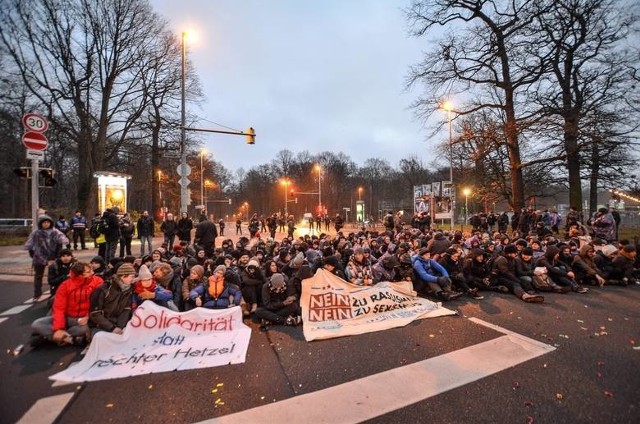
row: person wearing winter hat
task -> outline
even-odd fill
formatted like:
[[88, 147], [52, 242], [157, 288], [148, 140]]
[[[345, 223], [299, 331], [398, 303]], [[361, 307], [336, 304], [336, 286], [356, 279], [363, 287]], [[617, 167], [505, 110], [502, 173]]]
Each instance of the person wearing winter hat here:
[[55, 228], [52, 218], [47, 215], [41, 215], [37, 221], [37, 227], [29, 236], [28, 240], [24, 245], [24, 249], [28, 251], [31, 258], [34, 271], [34, 277], [33, 284], [34, 292], [33, 301], [38, 301], [42, 294], [42, 286], [45, 269], [57, 258], [58, 254], [63, 247], [69, 245], [69, 240], [61, 231]]
[[423, 247], [419, 251], [417, 255], [412, 256], [412, 265], [415, 277], [414, 288], [417, 292], [427, 293], [435, 295], [438, 299], [446, 301], [453, 300], [461, 296], [462, 293], [453, 291], [451, 280], [445, 268], [436, 261], [431, 258], [431, 248], [427, 247]]
[[59, 253], [58, 257], [53, 264], [48, 267], [48, 276], [47, 281], [49, 286], [51, 298], [51, 303], [55, 295], [57, 289], [68, 277], [71, 268], [76, 261], [70, 249], [62, 249]]
[[583, 294], [588, 292], [587, 288], [580, 286], [576, 280], [575, 274], [568, 265], [560, 260], [561, 249], [557, 245], [547, 246], [545, 253], [536, 262], [536, 267], [543, 267], [547, 269], [547, 273], [552, 282], [557, 286], [570, 288], [574, 292]]
[[540, 303], [544, 301], [544, 297], [540, 295], [534, 294], [532, 287], [528, 286], [523, 287], [523, 282], [516, 276], [516, 263], [517, 249], [515, 245], [511, 244], [507, 244], [503, 250], [503, 255], [498, 256], [495, 260], [492, 269], [492, 273], [490, 279], [493, 286], [499, 291], [503, 293], [511, 293], [525, 302], [530, 303]]
[[102, 256], [96, 256], [91, 259], [90, 264], [93, 270], [94, 274], [104, 278], [104, 276], [106, 269], [106, 264]]
[[264, 274], [259, 264], [255, 259], [248, 260], [248, 262], [246, 267], [240, 269], [239, 275], [240, 275], [242, 294], [247, 306], [244, 312], [245, 316], [247, 312], [251, 313], [255, 312], [261, 300], [262, 287], [265, 282]]
[[91, 296], [90, 306], [89, 325], [91, 332], [91, 338], [97, 331], [106, 331], [121, 335], [132, 315], [132, 292], [131, 287], [135, 277], [135, 269], [133, 265], [128, 263], [123, 263], [109, 280], [99, 287], [95, 289]]
[[242, 292], [233, 284], [225, 284], [225, 276], [226, 266], [220, 265], [215, 268], [214, 273], [204, 282], [191, 290], [189, 297], [194, 303], [196, 307], [203, 307], [213, 309], [221, 309], [235, 306], [239, 306], [242, 299]]
[[200, 265], [193, 265], [190, 269], [189, 276], [183, 280], [182, 287], [182, 295], [184, 303], [184, 310], [187, 311], [192, 309], [196, 307], [195, 302], [190, 299], [189, 295], [192, 290], [204, 282], [204, 267]]
[[137, 277], [134, 281], [133, 290], [133, 299], [132, 308], [135, 309], [146, 300], [150, 300], [159, 305], [177, 311], [177, 309], [173, 303], [173, 296], [171, 291], [157, 284], [154, 280], [152, 274], [149, 270], [146, 265], [141, 265]]
[[322, 259], [322, 268], [327, 271], [335, 275], [344, 280], [346, 280], [346, 277], [341, 267], [339, 258], [333, 254]]
[[262, 324], [287, 325], [293, 326], [301, 324], [300, 310], [298, 302], [298, 295], [295, 290], [295, 284], [288, 284], [285, 274], [279, 273], [275, 273], [270, 278], [262, 287], [263, 306], [256, 309], [255, 314], [256, 319], [261, 320]]

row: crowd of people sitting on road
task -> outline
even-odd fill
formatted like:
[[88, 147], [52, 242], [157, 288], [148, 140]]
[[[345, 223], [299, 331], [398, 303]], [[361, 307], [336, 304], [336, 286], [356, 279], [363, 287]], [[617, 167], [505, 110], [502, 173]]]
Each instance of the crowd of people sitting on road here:
[[[296, 237], [286, 236], [279, 240], [256, 233], [233, 242], [204, 236], [205, 220], [197, 224], [195, 241], [181, 239], [176, 244], [165, 243], [147, 255], [115, 257], [107, 261], [99, 255], [87, 263], [75, 261], [65, 236], [56, 233], [51, 218], [45, 215], [39, 218], [39, 229], [34, 231], [25, 246], [35, 258], [45, 256], [39, 263], [43, 268], [53, 257], [40, 243], [47, 241], [47, 246], [58, 245], [55, 262], [49, 267], [48, 280], [53, 298], [51, 314], [33, 322], [32, 346], [51, 341], [61, 344], [86, 344], [97, 331], [121, 333], [136, 308], [148, 300], [175, 311], [188, 311], [194, 308], [218, 309], [240, 306], [244, 317], [262, 325], [301, 325], [300, 297], [304, 280], [313, 276], [318, 269], [323, 269], [352, 284], [361, 286], [374, 285], [382, 281], [410, 281], [417, 295], [446, 302], [465, 297], [470, 301], [481, 301], [487, 292], [510, 295], [530, 304], [543, 302], [545, 293], [577, 293], [587, 295], [590, 287], [639, 284], [640, 268], [635, 245], [627, 240], [614, 240], [608, 232], [605, 239], [593, 237], [579, 221], [569, 221], [563, 234], [541, 222], [531, 221], [528, 228], [514, 227], [510, 233], [492, 228], [475, 228], [470, 232], [448, 231], [413, 224], [411, 228], [328, 233]], [[599, 213], [604, 216], [610, 212], [603, 208]]]

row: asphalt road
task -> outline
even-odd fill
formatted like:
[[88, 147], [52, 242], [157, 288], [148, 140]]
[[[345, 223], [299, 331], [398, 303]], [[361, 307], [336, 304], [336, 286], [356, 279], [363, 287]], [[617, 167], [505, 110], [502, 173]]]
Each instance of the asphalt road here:
[[[21, 305], [32, 295], [29, 276], [0, 274], [0, 321], [0, 339], [3, 349], [0, 362], [0, 423], [54, 421], [62, 423], [199, 422], [257, 408], [259, 419], [237, 417], [229, 422], [287, 422], [292, 407], [307, 408], [314, 422], [322, 422], [322, 410], [334, 418], [325, 422], [430, 423], [637, 423], [640, 404], [640, 286], [593, 289], [587, 294], [548, 295], [544, 304], [525, 304], [514, 297], [490, 293], [480, 302], [464, 298], [444, 305], [458, 311], [458, 315], [416, 321], [402, 328], [329, 340], [305, 342], [301, 327], [271, 327], [265, 330], [246, 320], [252, 331], [247, 357], [243, 364], [79, 384], [53, 386], [48, 377], [82, 358], [77, 348], [46, 347], [34, 350], [27, 346], [17, 357], [10, 353], [16, 345], [27, 342], [30, 322], [46, 313], [45, 303], [26, 305], [23, 311], [7, 314], [14, 306]], [[404, 382], [393, 381], [393, 373], [432, 359], [461, 352], [485, 342], [497, 341], [504, 334], [470, 320], [478, 319], [548, 345], [556, 350], [442, 392], [447, 375], [472, 374], [483, 358], [474, 359], [475, 363], [449, 361], [431, 380], [403, 376]], [[23, 261], [16, 249], [0, 248], [0, 271]], [[508, 351], [486, 351], [486, 362], [508, 360]], [[343, 386], [348, 394], [338, 403], [323, 393]], [[425, 398], [396, 408], [424, 384]], [[55, 399], [52, 418], [42, 414], [37, 405]], [[381, 373], [392, 373], [387, 381], [373, 378]], [[311, 398], [311, 406], [301, 400]], [[358, 394], [369, 393], [364, 399]], [[339, 404], [337, 420], [335, 406]]]

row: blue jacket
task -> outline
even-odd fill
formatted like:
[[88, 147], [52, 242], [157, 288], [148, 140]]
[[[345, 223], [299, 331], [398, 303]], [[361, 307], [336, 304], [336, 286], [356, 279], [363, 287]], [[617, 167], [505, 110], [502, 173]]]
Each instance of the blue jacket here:
[[194, 301], [199, 297], [202, 299], [202, 307], [213, 309], [218, 309], [227, 308], [231, 304], [230, 300], [230, 296], [233, 296], [233, 304], [240, 305], [242, 298], [242, 292], [234, 285], [228, 284], [217, 299], [209, 294], [209, 282], [204, 283], [199, 285], [190, 291], [190, 299]]
[[440, 276], [449, 277], [449, 275], [445, 268], [436, 261], [432, 259], [425, 259], [420, 256], [416, 254], [411, 257], [412, 262], [412, 266], [418, 276], [422, 280], [426, 282], [437, 282], [437, 278]]

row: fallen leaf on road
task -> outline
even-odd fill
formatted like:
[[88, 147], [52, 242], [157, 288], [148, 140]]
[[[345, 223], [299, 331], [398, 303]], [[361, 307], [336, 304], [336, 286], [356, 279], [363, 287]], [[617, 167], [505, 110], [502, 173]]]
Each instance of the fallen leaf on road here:
[[597, 372], [596, 375], [598, 378], [602, 377], [602, 374], [599, 372]]
[[613, 397], [613, 393], [609, 391], [605, 391], [607, 390], [603, 391], [604, 396], [607, 397]]
[[525, 400], [524, 405], [528, 407], [532, 407], [534, 406], [534, 402], [532, 401], [526, 401]]
[[108, 408], [111, 408], [115, 405], [112, 403], [108, 403], [110, 404], [106, 404], [107, 409]]
[[640, 350], [640, 346], [634, 346], [633, 349], [636, 350]]
[[557, 393], [556, 395], [556, 399], [559, 400], [563, 400], [563, 394], [561, 393]]
[[569, 338], [569, 336], [564, 334], [559, 334], [559, 338], [560, 337], [567, 339]]
[[218, 389], [216, 388], [214, 389], [212, 389], [211, 392], [213, 394], [218, 392]]
[[600, 366], [604, 365], [604, 361], [599, 361], [598, 360], [597, 365]]
[[533, 416], [529, 416], [528, 414], [527, 419], [527, 424], [531, 424], [534, 423], [534, 419]]
[[513, 384], [513, 389], [518, 389], [520, 386], [519, 382], [515, 381]]
[[579, 319], [578, 318], [577, 322], [582, 323], [584, 323], [584, 321]]
[[150, 390], [154, 387], [153, 386], [152, 384], [148, 386], [149, 391]]

